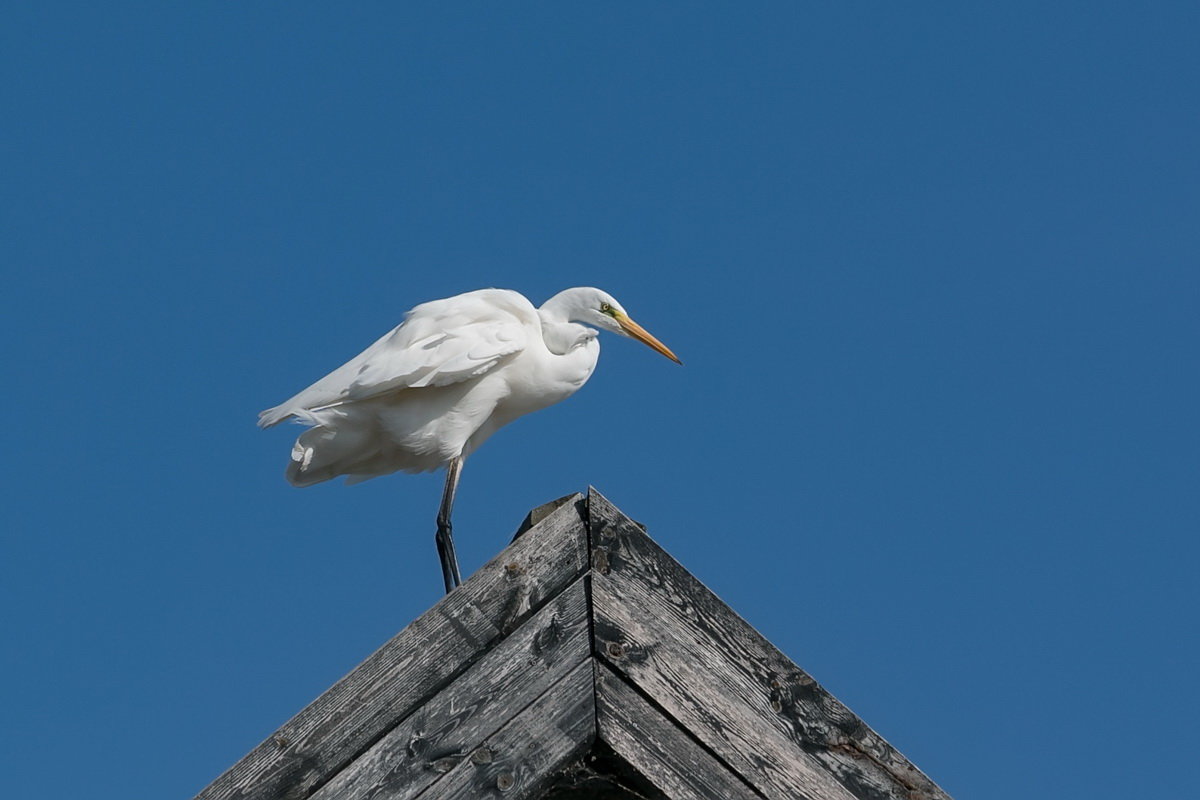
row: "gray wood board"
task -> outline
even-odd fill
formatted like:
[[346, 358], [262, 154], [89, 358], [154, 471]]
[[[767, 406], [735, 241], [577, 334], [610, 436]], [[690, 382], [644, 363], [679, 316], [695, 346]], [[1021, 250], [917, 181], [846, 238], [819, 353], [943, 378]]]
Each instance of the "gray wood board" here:
[[944, 792], [693, 577], [594, 489], [589, 496], [589, 523], [593, 553], [593, 590], [597, 653], [768, 797], [857, 798], [864, 800], [943, 800]]
[[436, 692], [459, 675], [491, 645], [511, 631], [584, 572], [589, 563], [580, 501], [564, 504], [480, 569], [476, 574], [397, 635], [197, 795], [197, 800], [299, 800], [308, 796]]
[[583, 753], [594, 742], [595, 714], [592, 659], [586, 659], [496, 733], [486, 739], [472, 756], [460, 762], [419, 796], [423, 800], [447, 800], [451, 798], [499, 798], [514, 799], [536, 797], [559, 770]]
[[539, 796], [539, 800], [672, 800], [623, 758], [615, 753], [607, 743], [598, 738], [589, 750], [562, 769], [556, 772], [550, 786]]
[[599, 735], [606, 744], [666, 796], [676, 800], [760, 800], [763, 796], [739, 778], [737, 774], [689, 736], [674, 720], [667, 717], [643, 698], [606, 664], [596, 661], [596, 695]]
[[406, 800], [416, 796], [465, 759], [487, 758], [482, 744], [519, 712], [550, 689], [577, 665], [590, 658], [589, 622], [584, 578], [580, 578], [472, 665], [463, 674], [409, 716], [312, 796], [312, 800]]

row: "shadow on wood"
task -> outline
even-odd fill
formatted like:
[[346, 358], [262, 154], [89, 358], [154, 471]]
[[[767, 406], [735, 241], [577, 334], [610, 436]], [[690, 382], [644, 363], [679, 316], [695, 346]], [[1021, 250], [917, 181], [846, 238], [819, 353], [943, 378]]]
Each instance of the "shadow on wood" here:
[[558, 499], [529, 513], [512, 544], [201, 792], [196, 800], [354, 800], [360, 798], [639, 798], [863, 800], [949, 800], [941, 789], [725, 605], [598, 492]]

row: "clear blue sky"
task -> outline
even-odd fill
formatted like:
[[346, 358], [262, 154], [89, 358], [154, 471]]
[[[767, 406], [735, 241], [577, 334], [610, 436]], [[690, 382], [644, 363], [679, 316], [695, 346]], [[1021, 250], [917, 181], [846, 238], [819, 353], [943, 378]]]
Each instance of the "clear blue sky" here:
[[594, 483], [725, 600], [958, 798], [1189, 796], [1197, 748], [1197, 534], [1200, 530], [1197, 345], [1200, 340], [1200, 7], [1194, 3], [814, 4], [299, 4], [295, 3], [10, 3], [0, 27], [3, 111], [0, 253], [7, 394], [0, 619], [5, 793], [13, 797], [188, 798], [440, 597], [432, 532], [440, 475], [293, 490], [281, 477], [295, 429], [256, 430], [255, 415], [351, 357], [420, 301], [487, 286], [515, 288], [538, 302], [568, 285], [602, 286], [685, 360], [682, 369], [630, 341], [607, 339], [596, 376], [574, 399], [503, 430], [467, 464], [455, 522], [466, 571], [498, 552], [529, 507]]

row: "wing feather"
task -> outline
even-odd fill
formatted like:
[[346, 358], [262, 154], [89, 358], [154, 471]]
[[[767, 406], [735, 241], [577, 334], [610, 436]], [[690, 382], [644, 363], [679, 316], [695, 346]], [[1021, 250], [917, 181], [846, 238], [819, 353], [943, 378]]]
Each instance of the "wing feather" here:
[[362, 400], [400, 389], [450, 385], [482, 375], [524, 349], [528, 340], [527, 326], [538, 322], [536, 310], [523, 296], [507, 290], [481, 290], [419, 305], [407, 314], [403, 322], [350, 361], [280, 405], [259, 414], [259, 425], [266, 428], [291, 416], [310, 417], [304, 412], [348, 402]]

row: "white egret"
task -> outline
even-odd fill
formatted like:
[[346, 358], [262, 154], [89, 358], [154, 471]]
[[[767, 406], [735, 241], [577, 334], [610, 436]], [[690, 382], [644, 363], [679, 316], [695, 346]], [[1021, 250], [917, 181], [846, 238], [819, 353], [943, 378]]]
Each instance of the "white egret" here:
[[294, 486], [308, 486], [345, 475], [349, 484], [398, 471], [423, 472], [445, 467], [447, 474], [437, 521], [436, 541], [447, 592], [461, 583], [452, 537], [451, 513], [463, 461], [500, 427], [521, 416], [564, 400], [578, 390], [591, 376], [599, 356], [598, 329], [637, 339], [680, 364], [673, 352], [633, 321], [614, 297], [596, 288], [573, 288], [562, 291], [537, 308], [517, 292], [490, 288], [418, 305], [406, 315], [403, 322], [350, 361], [280, 405], [260, 413], [259, 426], [266, 428], [291, 417], [311, 427], [296, 440], [285, 476]]

